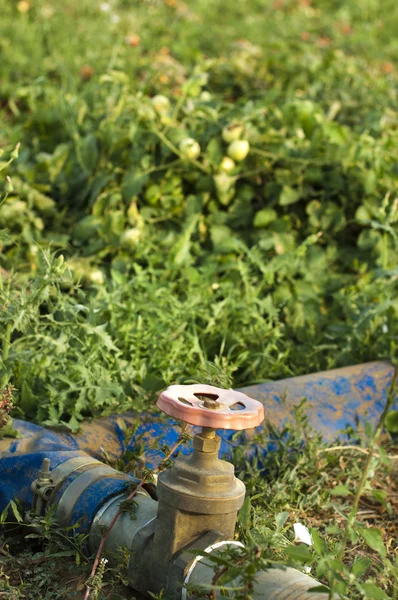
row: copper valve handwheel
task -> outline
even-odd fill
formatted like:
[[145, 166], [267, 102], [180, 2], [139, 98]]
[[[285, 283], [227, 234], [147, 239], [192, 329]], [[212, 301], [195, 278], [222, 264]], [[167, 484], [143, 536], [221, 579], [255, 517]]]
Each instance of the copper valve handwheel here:
[[156, 406], [166, 414], [179, 420], [195, 425], [209, 428], [220, 429], [241, 430], [253, 428], [259, 426], [264, 419], [264, 408], [262, 404], [240, 392], [229, 389], [223, 389], [204, 384], [196, 384], [192, 385], [172, 385], [161, 393]]

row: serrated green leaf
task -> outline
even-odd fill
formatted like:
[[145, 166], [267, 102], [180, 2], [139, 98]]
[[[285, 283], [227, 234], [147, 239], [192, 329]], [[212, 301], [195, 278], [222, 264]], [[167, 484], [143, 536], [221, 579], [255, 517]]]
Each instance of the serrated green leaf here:
[[371, 600], [388, 600], [389, 596], [379, 587], [376, 585], [372, 583], [365, 583], [361, 585], [361, 587], [365, 596], [365, 598], [367, 598]]
[[352, 574], [358, 579], [364, 574], [369, 567], [371, 563], [371, 559], [370, 559], [366, 557], [362, 557], [362, 558], [357, 559], [354, 563], [351, 569]]
[[341, 484], [336, 485], [331, 491], [331, 495], [341, 496], [345, 496], [352, 495], [352, 493], [346, 485]]
[[386, 550], [384, 545], [383, 536], [381, 530], [376, 528], [360, 528], [359, 532], [368, 546], [377, 552], [383, 557], [386, 555]]

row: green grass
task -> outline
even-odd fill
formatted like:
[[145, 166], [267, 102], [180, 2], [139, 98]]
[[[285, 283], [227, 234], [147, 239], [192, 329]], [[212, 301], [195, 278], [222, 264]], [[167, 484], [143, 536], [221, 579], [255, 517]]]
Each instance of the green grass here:
[[[223, 3], [222, 20], [217, 2], [114, 4], [110, 12], [101, 12], [94, 2], [72, 3], [65, 7], [37, 1], [23, 14], [13, 4], [2, 2], [1, 139], [5, 162], [15, 145], [20, 142], [19, 158], [1, 172], [11, 176], [13, 188], [0, 209], [3, 312], [0, 317], [8, 350], [0, 365], [3, 385], [10, 380], [17, 389], [18, 410], [27, 417], [52, 423], [77, 419], [131, 402], [138, 386], [146, 395], [168, 383], [197, 376], [197, 366], [218, 360], [237, 385], [395, 355], [397, 327], [396, 161], [397, 157], [395, 39], [391, 32], [398, 13], [394, 3], [337, 4], [284, 2], [275, 5]], [[228, 148], [221, 135], [224, 125], [239, 121], [250, 144], [249, 156], [227, 175], [219, 166]], [[43, 249], [65, 257], [66, 272], [32, 299], [31, 289], [40, 289], [51, 258], [42, 256]], [[178, 148], [181, 138], [194, 137], [203, 150], [197, 160], [185, 160]], [[157, 115], [149, 98], [160, 93], [169, 97], [171, 108], [167, 115]], [[140, 34], [142, 43], [132, 48], [125, 39]], [[117, 24], [110, 23], [110, 14], [121, 18]], [[83, 353], [89, 372], [80, 367]]]
[[[389, 0], [241, 2], [206, 0], [184, 3], [179, 0], [114, 1], [106, 12], [94, 0], [0, 2], [0, 337], [0, 388], [12, 383], [16, 390], [14, 415], [47, 424], [63, 424], [75, 430], [83, 418], [148, 405], [159, 390], [172, 382], [204, 379], [236, 386], [381, 358], [397, 359], [398, 84], [398, 4]], [[220, 166], [229, 149], [221, 132], [230, 123], [240, 123], [251, 150], [229, 173]], [[180, 145], [187, 136], [198, 141], [202, 153], [195, 159], [186, 158]], [[151, 99], [160, 94], [169, 99], [170, 109], [159, 115]], [[279, 491], [274, 510], [284, 511]], [[310, 460], [315, 474], [320, 465]], [[293, 495], [286, 505], [298, 504]]]

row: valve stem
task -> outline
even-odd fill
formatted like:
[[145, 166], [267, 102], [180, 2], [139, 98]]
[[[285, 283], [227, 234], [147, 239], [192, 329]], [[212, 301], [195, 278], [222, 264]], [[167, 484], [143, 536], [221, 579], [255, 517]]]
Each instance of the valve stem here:
[[211, 439], [215, 437], [216, 435], [216, 431], [214, 428], [206, 427], [202, 427], [201, 431], [200, 433], [201, 437]]

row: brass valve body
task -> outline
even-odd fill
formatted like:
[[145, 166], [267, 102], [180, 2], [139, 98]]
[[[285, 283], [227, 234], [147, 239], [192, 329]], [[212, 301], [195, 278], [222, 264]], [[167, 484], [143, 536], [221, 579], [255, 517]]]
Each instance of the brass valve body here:
[[183, 457], [176, 460], [171, 468], [159, 476], [157, 489], [159, 502], [156, 527], [151, 552], [152, 569], [151, 578], [151, 586], [159, 591], [166, 588], [173, 595], [173, 582], [167, 581], [171, 563], [179, 552], [209, 531], [217, 532], [220, 539], [233, 539], [238, 511], [244, 502], [245, 492], [245, 485], [234, 476], [234, 465], [218, 458], [220, 439], [210, 429], [194, 437], [194, 452], [189, 458]]

